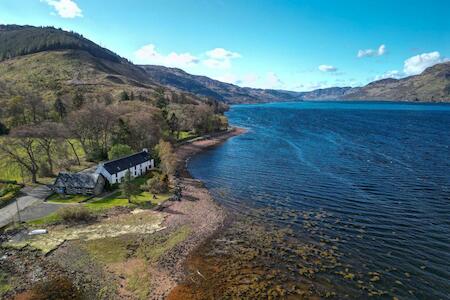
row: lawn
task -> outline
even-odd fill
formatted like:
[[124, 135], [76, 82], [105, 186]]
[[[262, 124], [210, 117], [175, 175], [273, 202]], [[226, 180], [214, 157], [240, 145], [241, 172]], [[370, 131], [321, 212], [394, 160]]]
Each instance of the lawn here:
[[26, 223], [28, 224], [35, 227], [52, 224], [62, 221], [61, 217], [56, 213], [51, 213], [53, 214], [50, 214], [41, 218], [35, 220], [29, 221]]
[[69, 203], [78, 203], [83, 202], [89, 199], [92, 196], [80, 195], [60, 195], [55, 193], [48, 198], [47, 201], [51, 203], [62, 203], [60, 204]]
[[[30, 181], [30, 175], [24, 169], [22, 173], [20, 166], [16, 163], [12, 161], [9, 157], [5, 155], [0, 155], [0, 180], [15, 180], [18, 182], [26, 182]], [[76, 140], [72, 140], [75, 150], [80, 158], [81, 162], [81, 166], [75, 165], [70, 168], [75, 170], [72, 171], [78, 171], [86, 168], [92, 165], [92, 164], [85, 161], [85, 154], [80, 143]], [[53, 182], [54, 178], [43, 178], [39, 177], [38, 180], [39, 181], [47, 184]], [[75, 156], [67, 143], [69, 157], [67, 159], [75, 160]]]
[[87, 203], [84, 205], [94, 212], [98, 212], [119, 206], [127, 207], [128, 206], [132, 207], [136, 206], [140, 206], [151, 205], [149, 206], [157, 205], [163, 202], [168, 199], [172, 195], [169, 193], [161, 194], [157, 194], [155, 199], [153, 199], [153, 194], [143, 191], [139, 194], [131, 198], [131, 204], [128, 203], [128, 199], [119, 191], [117, 191], [112, 194], [104, 198], [94, 198], [92, 202]]
[[[79, 203], [89, 209], [93, 213], [100, 213], [115, 207], [125, 207], [136, 208], [140, 207], [145, 208], [151, 208], [169, 199], [172, 195], [170, 192], [166, 193], [156, 194], [155, 200], [152, 193], [140, 190], [139, 194], [135, 195], [131, 198], [131, 203], [128, 203], [128, 199], [124, 196], [122, 194], [120, 190], [116, 190], [106, 197], [96, 197], [87, 201], [84, 204], [83, 201], [88, 199], [88, 196], [78, 195], [67, 195], [67, 198], [62, 198], [59, 194], [54, 194], [49, 198], [49, 202], [54, 203], [72, 203], [74, 204]], [[33, 226], [43, 226], [61, 221], [61, 219], [57, 213], [53, 213], [37, 220], [30, 221], [27, 223]], [[154, 171], [147, 175], [133, 179], [133, 183], [139, 186], [143, 185], [156, 171]]]
[[199, 135], [197, 135], [191, 131], [180, 131], [178, 140], [186, 140], [188, 139], [197, 137]]

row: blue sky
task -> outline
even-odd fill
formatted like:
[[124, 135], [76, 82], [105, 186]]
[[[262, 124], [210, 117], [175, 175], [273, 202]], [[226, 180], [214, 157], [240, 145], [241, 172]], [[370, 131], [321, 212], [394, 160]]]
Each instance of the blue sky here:
[[0, 0], [0, 23], [13, 24], [50, 25], [78, 32], [90, 39], [137, 63], [150, 64], [159, 64], [181, 68], [191, 73], [204, 75], [243, 86], [297, 90], [301, 91], [332, 86], [362, 85], [376, 79], [387, 77], [398, 78], [419, 73], [426, 67], [450, 59], [450, 1], [383, 0], [371, 1], [336, 0], [284, 1], [247, 0], [243, 1], [225, 0], [173, 0], [131, 1], [115, 0]]

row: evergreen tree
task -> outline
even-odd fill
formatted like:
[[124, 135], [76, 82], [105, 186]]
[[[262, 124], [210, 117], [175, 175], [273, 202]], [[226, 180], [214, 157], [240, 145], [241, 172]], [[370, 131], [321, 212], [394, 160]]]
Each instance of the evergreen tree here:
[[79, 92], [77, 92], [74, 97], [72, 101], [72, 102], [74, 109], [78, 110], [79, 109], [83, 106], [84, 102], [84, 98], [82, 94]]
[[128, 170], [119, 186], [121, 191], [122, 195], [125, 196], [128, 201], [128, 203], [131, 203], [131, 198], [139, 193], [139, 189], [132, 181], [131, 173]]
[[127, 92], [126, 91], [122, 91], [120, 95], [120, 100], [122, 101], [126, 101], [130, 100], [130, 98]]
[[62, 119], [65, 117], [67, 113], [66, 108], [64, 104], [60, 98], [57, 98], [54, 104], [54, 109], [58, 114], [61, 120]]
[[9, 133], [9, 129], [1, 122], [0, 123], [0, 135], [7, 135]]
[[[179, 121], [175, 113], [172, 113], [170, 119], [168, 121], [168, 125], [171, 131], [172, 136], [176, 130], [178, 133], [178, 125]], [[178, 135], [177, 133], [177, 137], [178, 139]]]

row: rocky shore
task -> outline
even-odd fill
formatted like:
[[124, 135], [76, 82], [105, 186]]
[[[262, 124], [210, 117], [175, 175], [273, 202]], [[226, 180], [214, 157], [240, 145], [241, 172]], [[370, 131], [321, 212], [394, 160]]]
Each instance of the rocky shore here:
[[186, 275], [184, 265], [186, 259], [191, 252], [221, 227], [225, 220], [225, 212], [214, 200], [201, 181], [192, 178], [187, 169], [187, 160], [194, 155], [211, 147], [217, 146], [231, 137], [245, 133], [245, 129], [239, 128], [234, 128], [227, 132], [192, 142], [179, 146], [176, 150], [178, 177], [172, 180], [177, 181], [182, 190], [182, 201], [167, 201], [162, 210], [168, 214], [163, 225], [169, 228], [178, 228], [184, 226], [189, 226], [193, 233], [185, 240], [170, 251], [166, 253], [159, 263], [159, 270], [154, 270], [158, 276], [153, 284], [155, 299], [166, 298], [170, 292]]
[[[31, 291], [39, 284], [57, 278], [66, 278], [89, 299], [164, 299], [182, 281], [198, 270], [189, 271], [185, 266], [186, 259], [201, 244], [224, 224], [226, 214], [224, 210], [215, 202], [203, 183], [191, 177], [186, 167], [187, 160], [192, 156], [210, 147], [216, 146], [233, 136], [241, 134], [246, 130], [236, 128], [226, 132], [201, 138], [178, 146], [175, 151], [177, 162], [177, 176], [171, 177], [172, 184], [181, 188], [182, 194], [181, 201], [170, 200], [153, 210], [117, 207], [98, 217], [90, 223], [47, 225], [48, 234], [26, 243], [0, 249], [0, 281], [2, 289], [9, 289], [2, 295], [8, 299], [33, 299]], [[26, 234], [26, 228], [0, 235], [0, 242], [4, 243], [18, 234]]]

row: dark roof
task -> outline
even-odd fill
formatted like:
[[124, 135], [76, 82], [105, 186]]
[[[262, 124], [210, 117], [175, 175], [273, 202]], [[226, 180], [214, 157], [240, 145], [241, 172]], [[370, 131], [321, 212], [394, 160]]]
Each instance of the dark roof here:
[[143, 163], [150, 160], [150, 156], [148, 152], [147, 151], [143, 151], [129, 156], [106, 162], [103, 166], [111, 175], [130, 168]]
[[55, 186], [61, 186], [75, 188], [95, 188], [99, 178], [100, 174], [88, 173], [71, 173], [61, 172], [58, 176], [55, 181]]

